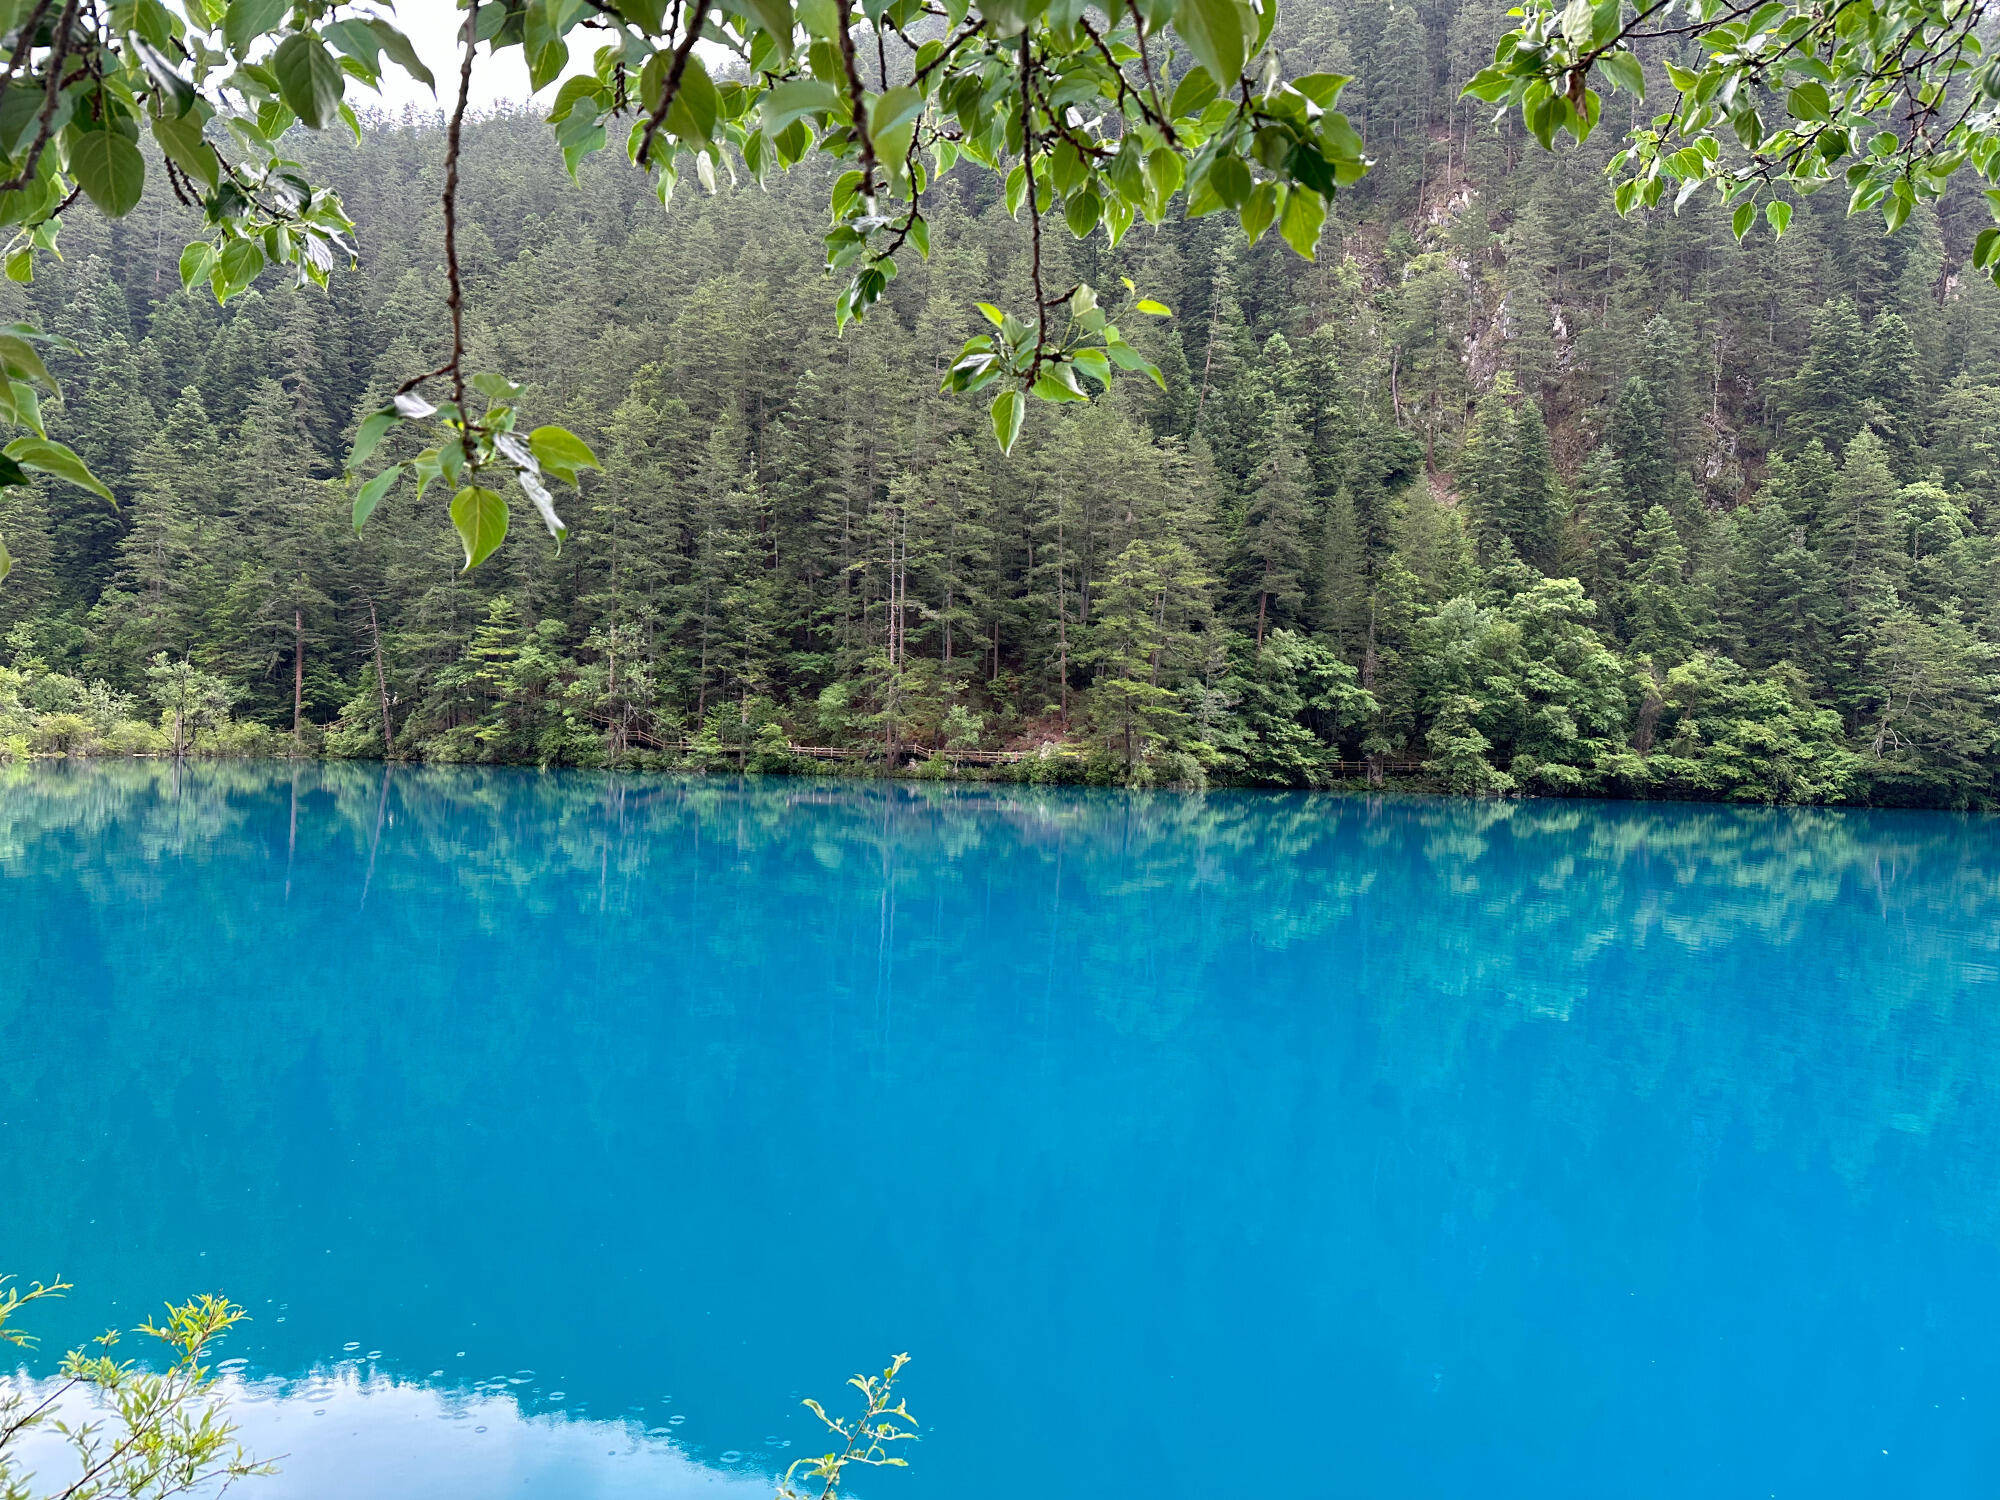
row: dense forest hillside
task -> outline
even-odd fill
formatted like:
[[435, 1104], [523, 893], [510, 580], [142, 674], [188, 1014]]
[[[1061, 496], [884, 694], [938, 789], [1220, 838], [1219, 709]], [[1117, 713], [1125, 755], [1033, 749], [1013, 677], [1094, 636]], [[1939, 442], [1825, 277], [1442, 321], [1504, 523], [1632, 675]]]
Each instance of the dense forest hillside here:
[[1279, 34], [1289, 69], [1354, 73], [1347, 100], [1378, 165], [1337, 203], [1315, 264], [1220, 217], [1136, 228], [1119, 247], [1049, 234], [1050, 284], [1135, 285], [1173, 310], [1126, 332], [1164, 372], [1165, 390], [1129, 378], [1089, 405], [1035, 410], [1011, 458], [995, 452], [982, 403], [935, 393], [945, 363], [980, 323], [973, 300], [1025, 284], [1027, 232], [985, 178], [943, 179], [928, 266], [911, 261], [868, 323], [836, 336], [818, 236], [830, 171], [704, 194], [689, 181], [664, 212], [637, 173], [599, 155], [571, 183], [538, 115], [505, 113], [468, 128], [460, 234], [474, 363], [525, 381], [524, 409], [585, 435], [605, 463], [567, 503], [561, 551], [527, 533], [468, 576], [438, 493], [394, 492], [357, 539], [344, 463], [358, 420], [444, 345], [439, 122], [412, 115], [298, 146], [356, 219], [363, 263], [324, 292], [265, 283], [225, 308], [181, 294], [175, 260], [196, 219], [169, 203], [116, 223], [76, 215], [34, 284], [4, 288], [9, 306], [76, 340], [49, 423], [120, 495], [119, 510], [60, 486], [0, 491], [0, 530], [17, 561], [0, 594], [0, 734], [79, 747], [178, 695], [228, 744], [292, 734], [296, 679], [307, 749], [419, 757], [574, 764], [649, 763], [685, 739], [695, 760], [778, 768], [788, 741], [893, 751], [1061, 745], [1033, 773], [1114, 781], [1318, 785], [1356, 760], [1453, 790], [1984, 805], [2000, 794], [2000, 291], [1965, 264], [1987, 208], [1970, 186], [1888, 235], [1835, 192], [1800, 200], [1789, 234], [1737, 243], [1713, 202], [1618, 219], [1601, 172], [1620, 132], [1549, 154], [1457, 91], [1508, 23], [1492, 0], [1395, 5], [1290, 4]]

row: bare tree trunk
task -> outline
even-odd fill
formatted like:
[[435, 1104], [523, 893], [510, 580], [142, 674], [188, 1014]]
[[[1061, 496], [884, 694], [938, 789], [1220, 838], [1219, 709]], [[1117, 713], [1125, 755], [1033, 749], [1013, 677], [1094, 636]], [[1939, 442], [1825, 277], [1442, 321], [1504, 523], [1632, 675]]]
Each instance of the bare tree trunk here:
[[295, 609], [295, 662], [294, 685], [294, 714], [292, 732], [294, 757], [300, 753], [301, 745], [303, 663], [303, 634], [302, 611]]
[[1219, 318], [1219, 298], [1212, 275], [1211, 298], [1211, 317], [1197, 408], [1197, 421], [1202, 416], [1208, 391], [1216, 331]]
[[383, 757], [385, 761], [391, 757], [393, 745], [389, 701], [386, 689], [386, 680], [376, 607], [371, 599], [369, 606], [369, 613], [373, 643], [373, 651], [378, 681], [378, 691], [382, 720], [383, 742]]

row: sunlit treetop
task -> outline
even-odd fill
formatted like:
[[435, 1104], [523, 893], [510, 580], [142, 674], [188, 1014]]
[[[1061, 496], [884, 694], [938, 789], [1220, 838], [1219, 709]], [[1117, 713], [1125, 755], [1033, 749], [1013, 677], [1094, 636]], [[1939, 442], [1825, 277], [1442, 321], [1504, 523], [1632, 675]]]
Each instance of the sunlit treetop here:
[[[395, 67], [439, 91], [449, 110], [442, 204], [451, 354], [437, 369], [418, 371], [361, 427], [353, 453], [356, 528], [403, 479], [446, 485], [469, 569], [504, 540], [516, 488], [559, 542], [564, 532], [549, 484], [574, 484], [596, 457], [566, 429], [527, 426], [506, 373], [466, 369], [455, 215], [460, 142], [474, 71], [496, 53], [518, 48], [537, 92], [556, 84], [548, 125], [571, 173], [593, 152], [616, 148], [654, 177], [663, 204], [689, 174], [711, 191], [725, 178], [763, 180], [816, 154], [841, 162], [824, 241], [839, 325], [867, 316], [908, 255], [932, 252], [929, 194], [953, 170], [997, 173], [1027, 247], [1032, 301], [1024, 308], [979, 304], [991, 328], [965, 345], [947, 371], [946, 389], [986, 396], [997, 441], [1011, 449], [1030, 399], [1084, 402], [1122, 370], [1161, 379], [1123, 333], [1132, 318], [1168, 313], [1134, 289], [1047, 285], [1042, 239], [1052, 232], [1119, 241], [1138, 219], [1232, 213], [1252, 243], [1274, 230], [1301, 256], [1314, 256], [1333, 196], [1369, 170], [1363, 142], [1339, 106], [1343, 76], [1283, 77], [1270, 44], [1278, 0], [862, 0], [473, 0], [464, 10], [457, 76], [434, 80], [384, 6], [281, 0], [0, 0], [0, 223], [14, 227], [5, 272], [26, 281], [78, 195], [113, 217], [132, 212], [150, 186], [203, 210], [204, 234], [180, 258], [183, 283], [227, 301], [272, 266], [320, 284], [358, 254], [340, 202], [286, 154], [293, 129], [360, 128], [352, 105]], [[1519, 110], [1543, 145], [1597, 124], [1603, 86], [1671, 100], [1613, 160], [1618, 208], [1627, 212], [1708, 189], [1735, 203], [1739, 238], [1759, 206], [1782, 233], [1794, 193], [1845, 180], [1854, 210], [1880, 206], [1892, 228], [1962, 166], [1992, 176], [1996, 77], [1981, 48], [1984, 0], [1749, 4], [1530, 4], [1467, 92]], [[0, 484], [50, 472], [104, 492], [74, 455], [42, 434], [34, 388], [50, 386], [26, 327], [0, 332], [0, 415], [31, 431], [7, 446]], [[360, 471], [390, 428], [430, 423], [437, 445], [363, 479]], [[2000, 231], [1987, 230], [1974, 253], [1982, 267], [2000, 265]], [[145, 132], [158, 144], [157, 183], [138, 142]]]

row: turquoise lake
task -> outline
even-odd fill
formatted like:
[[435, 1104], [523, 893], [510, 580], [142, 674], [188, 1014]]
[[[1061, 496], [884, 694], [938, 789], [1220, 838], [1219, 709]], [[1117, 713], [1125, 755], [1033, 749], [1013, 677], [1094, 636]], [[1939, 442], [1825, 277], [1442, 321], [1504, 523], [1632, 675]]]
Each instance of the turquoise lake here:
[[818, 1436], [803, 1395], [843, 1411], [842, 1380], [908, 1350], [905, 1393], [924, 1430], [907, 1470], [865, 1477], [865, 1500], [1101, 1500], [1105, 1497], [1954, 1497], [2000, 1490], [2000, 824], [1962, 815], [1226, 793], [1192, 795], [343, 766], [105, 764], [14, 770], [0, 784], [0, 1270], [76, 1284], [44, 1317], [33, 1379], [63, 1345], [199, 1289], [225, 1292], [253, 1313], [222, 1352], [248, 1440], [283, 1472], [231, 1491], [242, 1500], [753, 1495]]

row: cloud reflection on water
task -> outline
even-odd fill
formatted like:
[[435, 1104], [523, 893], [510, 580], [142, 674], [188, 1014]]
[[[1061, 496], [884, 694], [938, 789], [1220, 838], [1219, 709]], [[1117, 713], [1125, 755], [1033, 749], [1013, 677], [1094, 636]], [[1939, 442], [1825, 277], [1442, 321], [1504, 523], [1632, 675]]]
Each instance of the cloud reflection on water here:
[[[677, 1446], [665, 1429], [630, 1420], [575, 1417], [553, 1410], [525, 1410], [515, 1394], [433, 1386], [343, 1362], [291, 1380], [224, 1374], [220, 1387], [244, 1445], [257, 1459], [276, 1460], [279, 1472], [238, 1490], [262, 1500], [341, 1494], [378, 1500], [495, 1500], [510, 1495], [561, 1495], [578, 1500], [672, 1500], [681, 1496], [768, 1498], [775, 1484], [760, 1453], [726, 1466], [702, 1462]], [[47, 1484], [63, 1478], [66, 1451], [61, 1439], [44, 1430], [22, 1444], [21, 1461]], [[16, 1378], [0, 1379], [0, 1391], [45, 1389], [49, 1383]], [[85, 1415], [83, 1400], [64, 1403], [71, 1419]]]

